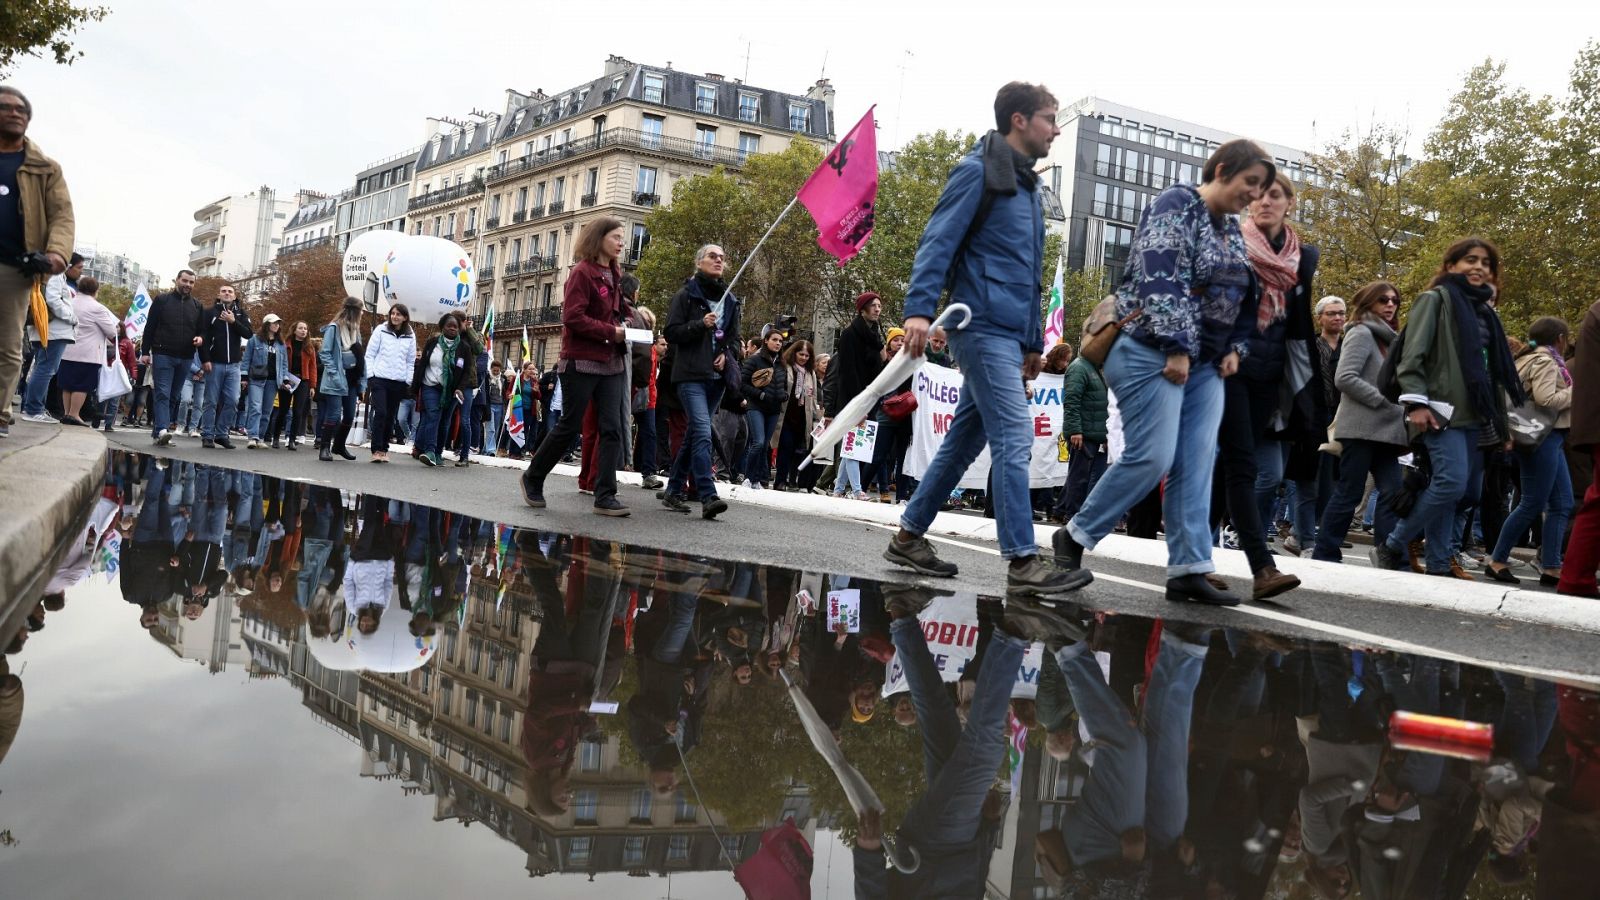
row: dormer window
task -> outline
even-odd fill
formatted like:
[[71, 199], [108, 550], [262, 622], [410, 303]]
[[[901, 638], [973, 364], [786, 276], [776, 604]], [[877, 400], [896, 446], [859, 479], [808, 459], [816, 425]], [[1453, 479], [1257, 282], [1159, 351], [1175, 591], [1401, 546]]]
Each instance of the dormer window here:
[[749, 93], [741, 92], [739, 96], [739, 106], [738, 117], [741, 121], [750, 122], [757, 122], [759, 115], [759, 96]]
[[647, 102], [660, 104], [664, 102], [664, 80], [662, 75], [648, 72], [644, 77], [644, 87], [642, 99]]
[[811, 108], [810, 104], [791, 101], [788, 106], [789, 126], [791, 130], [800, 131], [809, 131]]
[[707, 83], [697, 83], [695, 91], [695, 109], [697, 113], [712, 115], [716, 114], [716, 89], [714, 85]]

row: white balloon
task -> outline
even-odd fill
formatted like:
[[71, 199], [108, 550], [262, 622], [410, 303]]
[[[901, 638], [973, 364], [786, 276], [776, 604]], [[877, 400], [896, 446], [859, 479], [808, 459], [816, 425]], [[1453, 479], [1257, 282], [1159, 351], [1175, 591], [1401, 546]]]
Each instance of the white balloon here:
[[407, 306], [413, 321], [431, 324], [446, 313], [465, 310], [474, 296], [475, 270], [467, 252], [454, 242], [436, 237], [408, 235], [374, 268], [380, 279], [379, 314], [386, 314], [390, 304], [401, 303]]
[[369, 273], [376, 275], [390, 252], [408, 237], [402, 232], [383, 229], [378, 229], [358, 236], [351, 241], [344, 254], [342, 275], [346, 296], [365, 299]]

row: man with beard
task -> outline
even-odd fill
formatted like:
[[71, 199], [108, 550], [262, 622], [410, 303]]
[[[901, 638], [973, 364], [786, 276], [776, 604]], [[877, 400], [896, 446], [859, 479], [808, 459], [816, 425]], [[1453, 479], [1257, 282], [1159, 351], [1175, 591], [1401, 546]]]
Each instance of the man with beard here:
[[192, 294], [197, 275], [191, 270], [183, 269], [176, 277], [174, 290], [154, 298], [142, 338], [143, 362], [151, 367], [153, 388], [151, 421], [153, 441], [160, 446], [168, 445], [172, 439], [171, 425], [180, 405], [183, 382], [189, 375], [190, 362], [197, 348], [201, 346], [204, 312], [200, 303]]

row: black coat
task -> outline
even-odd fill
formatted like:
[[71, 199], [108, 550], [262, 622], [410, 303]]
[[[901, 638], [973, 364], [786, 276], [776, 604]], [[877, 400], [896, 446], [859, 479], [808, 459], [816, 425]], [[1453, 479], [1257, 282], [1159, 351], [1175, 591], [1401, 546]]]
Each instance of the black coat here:
[[199, 300], [173, 291], [154, 298], [141, 340], [144, 354], [156, 353], [188, 359], [195, 353], [194, 338], [202, 334], [204, 310]]
[[[787, 367], [780, 364], [765, 348], [753, 354], [744, 361], [741, 368], [740, 392], [749, 403], [749, 408], [770, 413], [780, 411], [787, 394]], [[772, 370], [772, 378], [765, 387], [756, 387], [752, 381], [755, 373], [764, 370]]]
[[243, 350], [240, 342], [250, 338], [254, 331], [248, 315], [239, 303], [233, 304], [234, 320], [231, 324], [219, 318], [224, 309], [220, 301], [206, 309], [203, 316], [201, 334], [203, 341], [199, 349], [201, 361], [216, 364], [229, 364], [241, 362]]
[[690, 277], [671, 302], [664, 331], [668, 342], [675, 350], [671, 381], [677, 382], [728, 378], [730, 386], [736, 386], [730, 376], [733, 371], [729, 366], [721, 374], [714, 369], [714, 360], [718, 353], [725, 353], [728, 363], [737, 363], [741, 358], [739, 346], [741, 301], [730, 293], [726, 300], [726, 325], [719, 341], [714, 330], [704, 325], [703, 318], [711, 309], [713, 299], [706, 296], [700, 278]]
[[861, 393], [877, 376], [884, 366], [882, 355], [884, 340], [878, 326], [858, 315], [839, 336], [829, 365], [825, 395], [825, 414], [830, 418], [835, 417], [843, 407]]

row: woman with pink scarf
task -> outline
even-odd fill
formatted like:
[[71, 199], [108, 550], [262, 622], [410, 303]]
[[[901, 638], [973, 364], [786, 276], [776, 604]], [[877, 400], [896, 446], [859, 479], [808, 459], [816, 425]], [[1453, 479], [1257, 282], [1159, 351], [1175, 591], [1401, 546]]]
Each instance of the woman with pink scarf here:
[[1573, 383], [1564, 358], [1571, 332], [1567, 322], [1557, 317], [1541, 317], [1529, 327], [1527, 344], [1509, 339], [1519, 380], [1530, 401], [1555, 417], [1554, 427], [1537, 447], [1519, 452], [1521, 499], [1507, 518], [1485, 569], [1490, 579], [1505, 583], [1519, 583], [1519, 579], [1510, 573], [1508, 565], [1511, 550], [1526, 533], [1540, 513], [1544, 513], [1540, 554], [1540, 583], [1551, 587], [1558, 583], [1563, 561], [1563, 546], [1574, 503], [1571, 479], [1564, 450], [1571, 421]]

